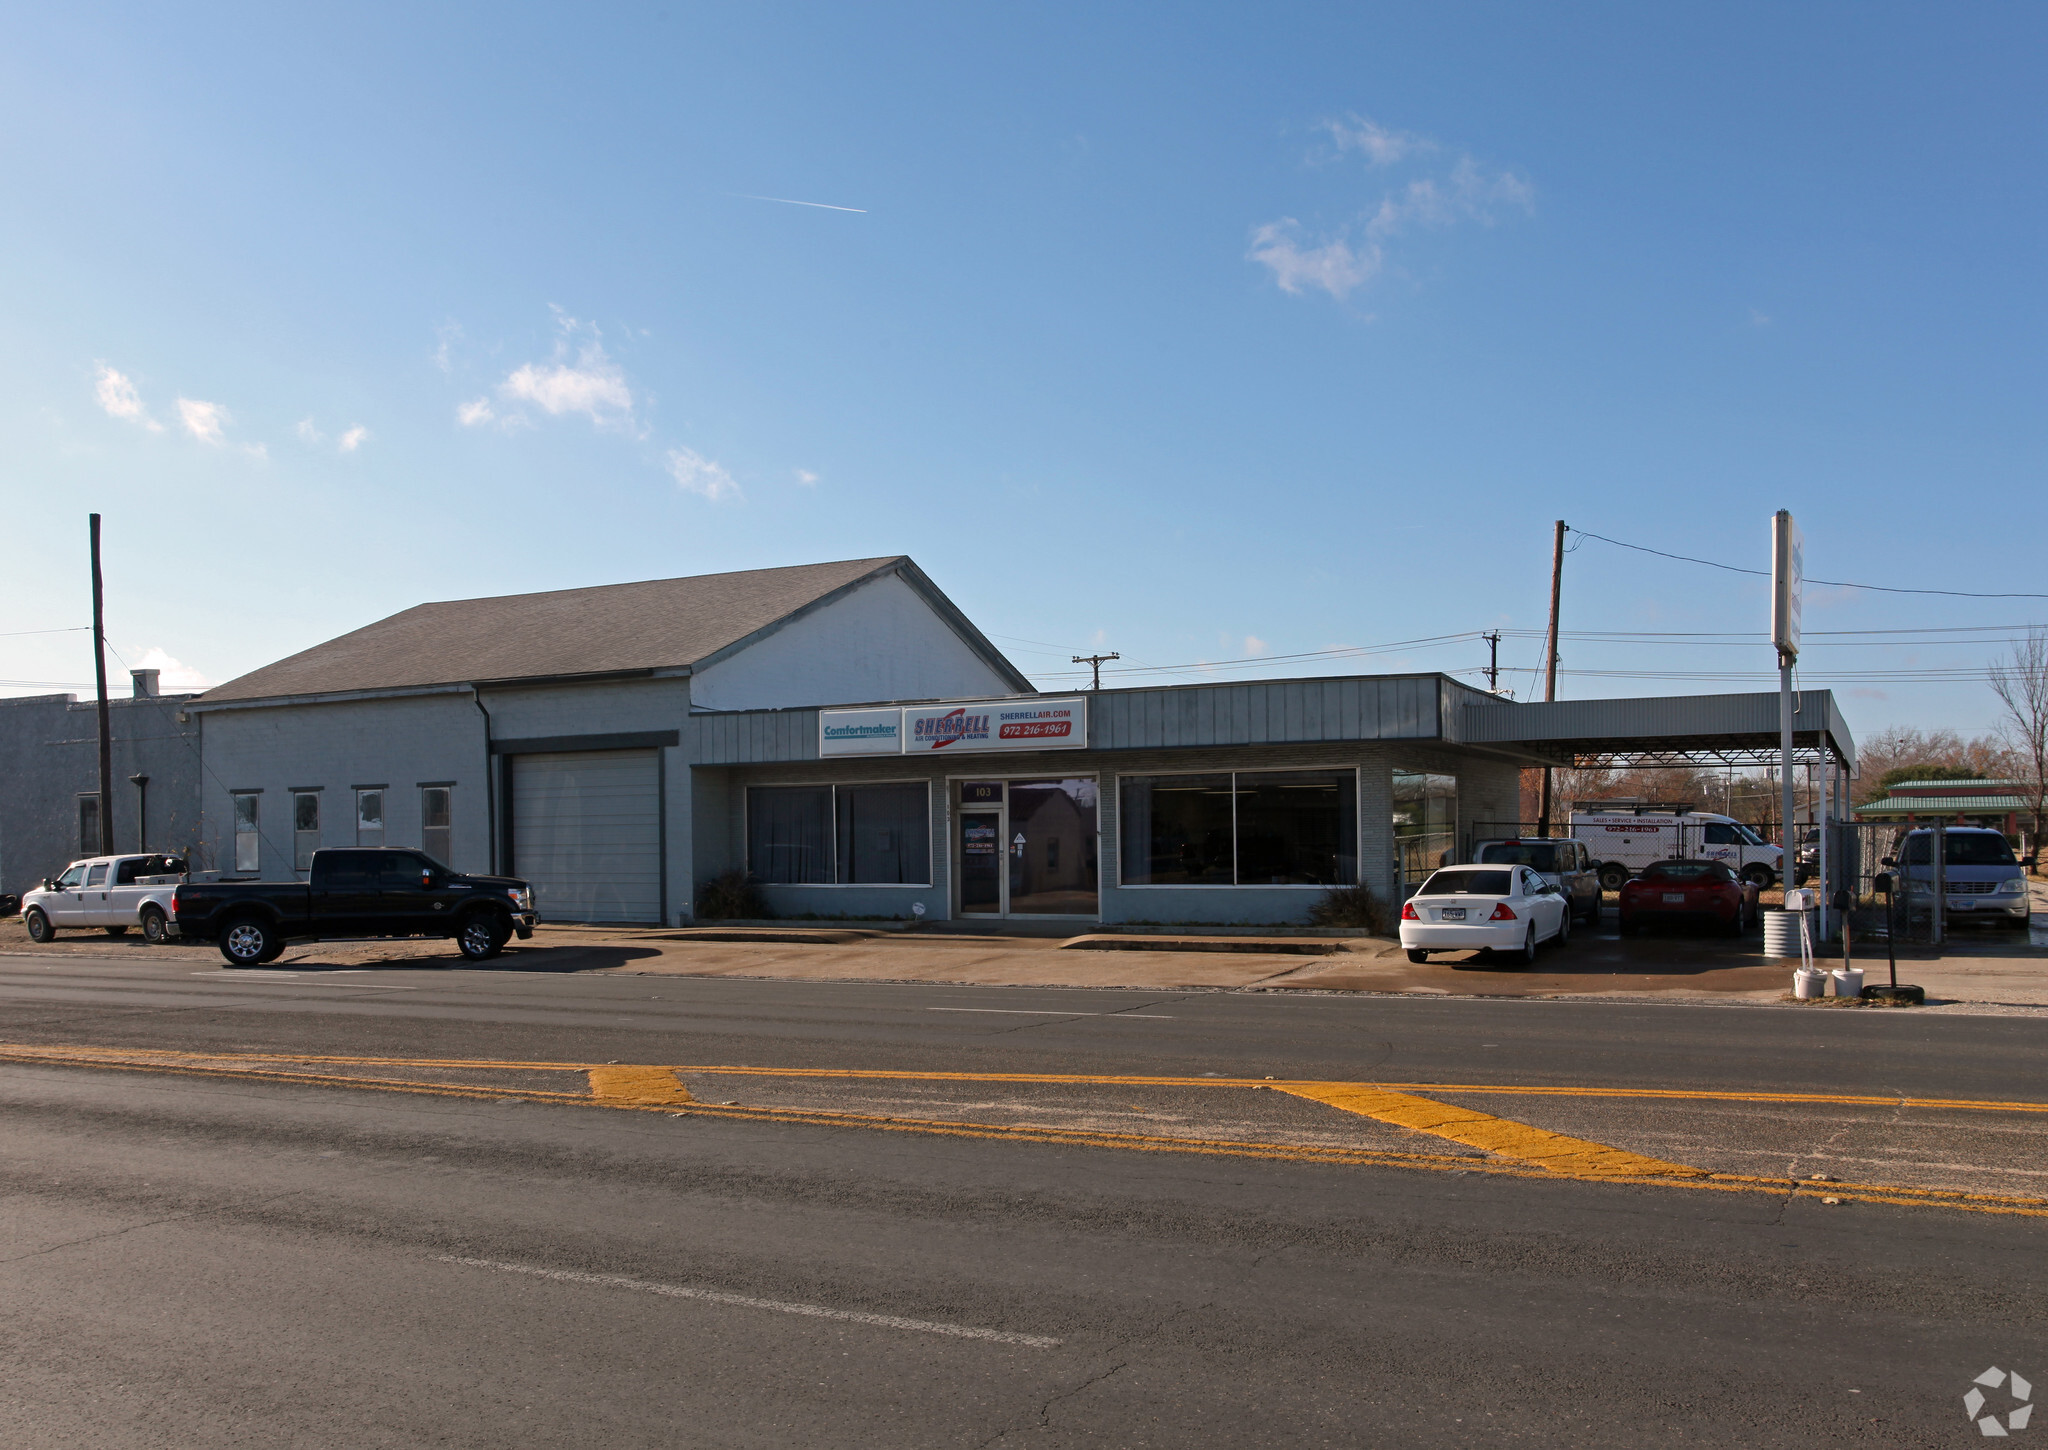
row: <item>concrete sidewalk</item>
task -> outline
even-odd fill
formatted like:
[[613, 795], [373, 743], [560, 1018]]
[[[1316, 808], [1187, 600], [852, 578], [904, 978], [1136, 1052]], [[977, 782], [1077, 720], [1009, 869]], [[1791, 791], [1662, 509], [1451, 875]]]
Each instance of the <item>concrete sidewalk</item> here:
[[[1760, 941], [1580, 934], [1565, 948], [1546, 948], [1532, 968], [1444, 957], [1411, 964], [1395, 942], [1374, 938], [1119, 937], [1099, 932], [1070, 937], [945, 934], [793, 923], [776, 927], [673, 929], [542, 926], [530, 942], [514, 942], [486, 968], [493, 971], [573, 972], [820, 981], [951, 983], [988, 986], [1367, 993], [1544, 998], [1612, 998], [1777, 1003], [1789, 994], [1791, 964], [1761, 958]], [[2048, 945], [2024, 945], [1988, 937], [1959, 943], [1941, 959], [1901, 962], [1900, 980], [1923, 985], [1933, 1002], [2048, 1009]], [[452, 944], [441, 939], [318, 943], [293, 946], [273, 965], [279, 969], [465, 966]], [[81, 956], [152, 963], [170, 955], [212, 968], [221, 961], [210, 945], [147, 946], [135, 933], [112, 939], [97, 931], [66, 933], [44, 947], [29, 942], [18, 920], [0, 922], [0, 953], [47, 958]], [[1870, 981], [1882, 980], [1885, 959], [1858, 955]]]

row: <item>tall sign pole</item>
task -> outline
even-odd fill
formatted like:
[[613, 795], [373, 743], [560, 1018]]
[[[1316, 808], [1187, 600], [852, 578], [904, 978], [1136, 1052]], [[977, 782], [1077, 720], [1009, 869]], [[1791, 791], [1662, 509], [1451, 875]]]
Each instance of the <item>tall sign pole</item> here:
[[[1548, 627], [1546, 635], [1545, 682], [1545, 702], [1555, 701], [1558, 649], [1562, 559], [1567, 525], [1560, 519], [1554, 525], [1553, 564]], [[1549, 836], [1553, 804], [1553, 774], [1551, 766], [1543, 767], [1540, 807], [1540, 836]]]
[[1797, 850], [1793, 827], [1795, 795], [1793, 729], [1792, 672], [1799, 650], [1803, 572], [1803, 540], [1789, 511], [1778, 510], [1772, 519], [1772, 640], [1778, 656], [1780, 679], [1781, 880], [1789, 886], [1793, 878]]
[[92, 603], [92, 626], [96, 671], [98, 735], [99, 793], [98, 805], [99, 837], [93, 854], [107, 854], [114, 851], [112, 821], [114, 798], [109, 709], [105, 655], [101, 553], [101, 515], [92, 512], [89, 516]]

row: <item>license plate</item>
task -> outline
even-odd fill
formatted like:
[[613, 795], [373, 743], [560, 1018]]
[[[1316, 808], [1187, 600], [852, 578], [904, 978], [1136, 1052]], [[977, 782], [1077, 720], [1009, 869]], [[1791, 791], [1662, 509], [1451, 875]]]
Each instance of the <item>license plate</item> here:
[[1465, 921], [1467, 912], [1465, 908], [1442, 908], [1439, 914], [1441, 920], [1450, 921]]
[[1684, 904], [1686, 896], [1682, 893], [1664, 893], [1661, 900], [1665, 904]]

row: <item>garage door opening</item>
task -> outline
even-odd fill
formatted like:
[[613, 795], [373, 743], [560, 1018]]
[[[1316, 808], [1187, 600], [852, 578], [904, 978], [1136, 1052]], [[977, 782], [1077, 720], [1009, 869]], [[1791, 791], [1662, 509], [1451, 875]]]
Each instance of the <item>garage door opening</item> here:
[[655, 749], [518, 755], [511, 757], [510, 873], [532, 883], [541, 921], [660, 925], [662, 917], [660, 770]]

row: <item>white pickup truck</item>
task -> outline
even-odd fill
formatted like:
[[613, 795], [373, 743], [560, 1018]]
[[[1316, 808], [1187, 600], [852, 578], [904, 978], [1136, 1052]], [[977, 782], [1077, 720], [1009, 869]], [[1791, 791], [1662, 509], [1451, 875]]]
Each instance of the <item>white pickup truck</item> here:
[[149, 853], [89, 858], [72, 863], [58, 877], [23, 895], [21, 913], [32, 941], [47, 943], [62, 929], [98, 928], [115, 937], [136, 926], [150, 943], [162, 943], [176, 934], [174, 890], [185, 878], [186, 863], [178, 857]]

